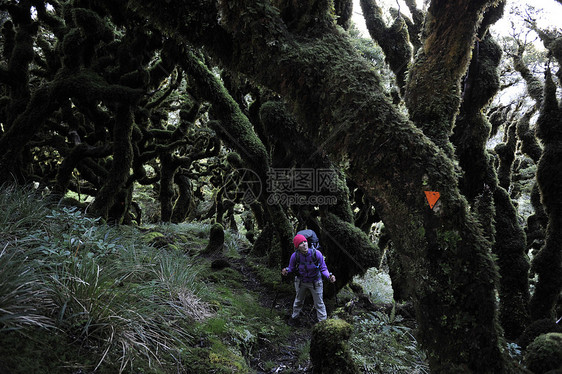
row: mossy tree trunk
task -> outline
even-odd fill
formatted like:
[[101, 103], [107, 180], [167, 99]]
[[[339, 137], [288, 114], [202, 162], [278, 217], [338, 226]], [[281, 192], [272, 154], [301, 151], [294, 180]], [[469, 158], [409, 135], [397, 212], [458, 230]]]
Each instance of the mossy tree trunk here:
[[[522, 333], [529, 320], [528, 303], [530, 298], [528, 279], [529, 262], [526, 256], [525, 235], [518, 222], [518, 215], [505, 188], [509, 188], [511, 181], [511, 162], [506, 162], [506, 157], [500, 157], [500, 168], [506, 176], [502, 179], [508, 184], [504, 186], [495, 171], [486, 147], [491, 129], [491, 125], [483, 113], [483, 109], [499, 89], [499, 75], [498, 68], [502, 50], [486, 31], [487, 25], [482, 24], [480, 38], [476, 43], [469, 69], [464, 79], [461, 108], [452, 139], [463, 173], [461, 180], [461, 190], [471, 203], [493, 247], [493, 251], [497, 255], [500, 275], [500, 321], [508, 338], [515, 339]], [[503, 152], [511, 155], [512, 160], [515, 156], [515, 141], [513, 147]], [[512, 136], [515, 140], [515, 126], [511, 125]], [[494, 19], [486, 16], [485, 20], [491, 21]], [[507, 167], [501, 168], [505, 163], [509, 163]]]
[[465, 72], [470, 61], [475, 36], [485, 11], [496, 3], [495, 2], [482, 0], [475, 1], [463, 0], [452, 3], [444, 0], [435, 0], [430, 3], [425, 20], [425, 26], [422, 32], [422, 46], [410, 70], [405, 100], [413, 122], [448, 155], [452, 156], [454, 152], [449, 139], [458, 112], [461, 99], [461, 79]]
[[511, 182], [513, 164], [515, 160], [515, 155], [517, 143], [516, 130], [516, 121], [512, 121], [511, 123], [507, 124], [504, 136], [503, 142], [496, 145], [494, 149], [495, 153], [498, 155], [499, 163], [497, 170], [498, 175], [499, 185], [505, 189], [509, 189]]
[[548, 217], [548, 223], [544, 245], [533, 261], [533, 268], [539, 278], [531, 302], [531, 313], [534, 320], [553, 317], [556, 304], [562, 290], [562, 194], [562, 176], [560, 172], [562, 168], [562, 123], [561, 118], [562, 110], [556, 98], [556, 87], [549, 68], [546, 73], [545, 92], [543, 103], [537, 125], [537, 135], [542, 140], [544, 147], [543, 153], [539, 161], [537, 172], [537, 179], [541, 194], [541, 199]]
[[132, 187], [127, 184], [132, 166], [133, 160], [132, 138], [133, 120], [131, 108], [129, 105], [120, 105], [117, 110], [117, 114], [114, 126], [114, 134], [113, 157], [110, 170], [108, 176], [93, 204], [92, 209], [96, 214], [105, 219], [110, 219], [118, 224], [122, 223], [130, 203], [130, 194], [123, 192]]
[[353, 8], [353, 0], [334, 0], [334, 9], [337, 16], [337, 23], [342, 27], [347, 30], [351, 25], [352, 16]]
[[[535, 105], [526, 111], [522, 117], [517, 122], [516, 134], [520, 142], [520, 148], [523, 153], [532, 159], [535, 164], [538, 164], [543, 151], [539, 143], [535, 133], [535, 127], [530, 126], [531, 117], [541, 108], [544, 97], [544, 85], [538, 78], [533, 75], [528, 67], [523, 64], [523, 54], [525, 50], [525, 44], [520, 44], [516, 53], [513, 57], [513, 63], [514, 67], [521, 75], [525, 81], [527, 94], [535, 100]], [[535, 179], [531, 192], [530, 200], [534, 211], [527, 219], [526, 231], [527, 239], [527, 252], [535, 256], [544, 244], [545, 235], [545, 231], [548, 224], [548, 218], [540, 198], [540, 192], [538, 183]]]
[[[536, 100], [536, 105], [541, 107], [536, 126], [536, 135], [543, 143], [543, 150], [537, 165], [537, 184], [540, 191], [540, 203], [538, 199], [537, 189], [533, 190], [531, 197], [537, 207], [535, 222], [544, 225], [546, 216], [548, 219], [543, 246], [533, 260], [531, 269], [539, 276], [530, 305], [531, 316], [533, 320], [555, 317], [555, 307], [559, 301], [562, 288], [562, 197], [560, 193], [562, 189], [562, 178], [560, 173], [562, 154], [560, 150], [562, 142], [562, 108], [556, 96], [557, 87], [552, 77], [551, 68], [547, 67], [545, 74], [545, 82], [541, 93], [541, 83], [529, 74], [529, 69], [524, 68], [520, 58], [514, 61], [516, 67], [527, 83], [527, 92]], [[530, 21], [531, 28], [536, 31], [549, 52], [551, 57], [555, 59], [559, 67], [562, 62], [562, 51], [560, 47], [562, 40], [559, 35], [538, 28], [534, 21]], [[527, 140], [525, 147], [526, 151], [535, 161], [539, 153], [538, 144]], [[558, 69], [556, 74], [559, 86], [562, 76], [562, 69]], [[544, 215], [540, 208], [541, 202], [544, 209]]]
[[[0, 68], [0, 81], [8, 86], [8, 93], [9, 101], [2, 113], [0, 121], [4, 124], [1, 136], [4, 131], [14, 134], [20, 125], [17, 120], [22, 113], [26, 113], [27, 119], [32, 115], [27, 108], [31, 101], [32, 94], [29, 87], [29, 69], [34, 57], [34, 39], [38, 30], [37, 24], [33, 22], [31, 12], [21, 12], [16, 6], [7, 8], [12, 16], [13, 21], [7, 21], [2, 25], [3, 43], [2, 53], [9, 62], [7, 66]], [[22, 166], [21, 154], [17, 152], [9, 152], [12, 148], [10, 142], [0, 140], [0, 156], [4, 156], [0, 161], [0, 180], [7, 182], [15, 179], [20, 182], [23, 177], [19, 171]], [[21, 149], [25, 143], [26, 138], [12, 136], [11, 142], [18, 142], [12, 146], [16, 149]], [[30, 120], [41, 123], [41, 113]], [[36, 95], [33, 104], [41, 104], [37, 97], [42, 95]], [[29, 6], [31, 1], [25, 1]], [[2, 100], [6, 100], [6, 96]]]
[[[293, 13], [292, 19], [283, 19], [269, 1], [242, 0], [225, 2], [201, 1], [195, 3], [185, 0], [170, 6], [135, 1], [131, 4], [163, 29], [197, 45], [203, 45], [229, 68], [247, 74], [261, 84], [279, 93], [286, 99], [309, 137], [316, 139], [334, 159], [345, 158], [349, 164], [349, 175], [381, 208], [380, 215], [401, 252], [413, 292], [420, 329], [420, 340], [428, 352], [433, 372], [509, 372], [508, 366], [500, 348], [495, 299], [496, 268], [490, 255], [490, 244], [484, 237], [465, 200], [459, 193], [448, 137], [460, 101], [459, 82], [468, 62], [476, 30], [483, 12], [491, 3], [487, 1], [433, 1], [429, 9], [426, 49], [412, 75], [418, 78], [410, 99], [415, 108], [422, 108], [421, 103], [430, 108], [429, 112], [417, 111], [413, 113], [416, 123], [426, 123], [430, 138], [436, 140], [439, 147], [403, 116], [388, 100], [375, 73], [369, 65], [358, 57], [346, 38], [337, 31], [329, 11], [329, 1], [319, 1], [305, 13]], [[429, 210], [423, 191], [429, 189], [441, 192], [440, 210]], [[427, 99], [425, 92], [444, 93]], [[219, 8], [221, 25], [217, 24]]]

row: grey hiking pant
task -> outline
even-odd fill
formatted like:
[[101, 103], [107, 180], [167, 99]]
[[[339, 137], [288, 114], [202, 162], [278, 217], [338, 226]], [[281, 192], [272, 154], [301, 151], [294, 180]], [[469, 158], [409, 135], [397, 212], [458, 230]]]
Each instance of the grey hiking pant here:
[[296, 294], [293, 306], [292, 318], [297, 318], [301, 312], [306, 296], [307, 290], [309, 290], [313, 297], [314, 303], [314, 308], [316, 309], [318, 321], [322, 321], [327, 319], [326, 307], [323, 301], [323, 282], [320, 280], [313, 283], [309, 283], [301, 282], [296, 276], [295, 281], [295, 286]]

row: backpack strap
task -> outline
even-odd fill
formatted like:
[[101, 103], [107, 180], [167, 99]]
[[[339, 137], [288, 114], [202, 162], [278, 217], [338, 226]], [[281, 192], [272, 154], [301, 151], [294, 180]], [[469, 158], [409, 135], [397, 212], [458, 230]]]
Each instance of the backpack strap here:
[[319, 260], [317, 255], [317, 251], [316, 248], [311, 249], [313, 250], [313, 261], [317, 269], [319, 269]]
[[[319, 267], [319, 260], [317, 254], [317, 250], [314, 248], [310, 248], [308, 249], [313, 251], [312, 254], [313, 262], [319, 272], [320, 272]], [[301, 254], [298, 248], [295, 252], [295, 267], [297, 274], [298, 274], [300, 263], [300, 258]]]

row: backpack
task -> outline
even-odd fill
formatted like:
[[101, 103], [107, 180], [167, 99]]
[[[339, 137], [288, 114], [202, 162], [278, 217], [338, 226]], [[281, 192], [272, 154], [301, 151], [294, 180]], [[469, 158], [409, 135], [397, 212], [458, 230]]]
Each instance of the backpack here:
[[[309, 244], [309, 246], [313, 251], [312, 255], [313, 261], [318, 271], [319, 271], [319, 260], [317, 257], [317, 251], [320, 247], [318, 238], [316, 234], [313, 230], [308, 229], [302, 230], [296, 233], [304, 236]], [[295, 257], [296, 261], [295, 266], [298, 272], [300, 264], [300, 256], [296, 248], [297, 255]]]
[[305, 229], [297, 232], [297, 236], [299, 234], [304, 236], [307, 240], [309, 247], [315, 250], [320, 249], [319, 240], [316, 234], [313, 230], [309, 229]]

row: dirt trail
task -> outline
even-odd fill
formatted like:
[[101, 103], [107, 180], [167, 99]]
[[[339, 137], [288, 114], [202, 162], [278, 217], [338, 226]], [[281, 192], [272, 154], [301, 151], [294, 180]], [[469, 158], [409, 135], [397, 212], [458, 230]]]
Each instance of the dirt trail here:
[[[308, 357], [300, 357], [306, 344], [310, 341], [311, 333], [315, 312], [310, 301], [312, 298], [307, 298], [299, 326], [291, 327], [290, 335], [285, 344], [281, 345], [267, 344], [267, 341], [262, 345], [258, 346], [258, 350], [254, 354], [254, 358], [251, 363], [252, 368], [259, 374], [280, 373], [312, 373], [312, 368]], [[288, 295], [280, 292], [275, 300], [275, 292], [265, 286], [261, 283], [251, 267], [245, 263], [244, 259], [241, 259], [232, 261], [232, 267], [244, 274], [245, 286], [250, 290], [259, 293], [260, 297], [260, 303], [265, 307], [271, 310], [272, 317], [277, 314], [281, 315], [286, 323], [289, 319], [295, 294]], [[266, 366], [271, 367], [272, 362], [276, 366], [272, 369], [266, 369]]]

